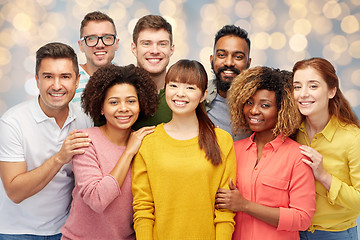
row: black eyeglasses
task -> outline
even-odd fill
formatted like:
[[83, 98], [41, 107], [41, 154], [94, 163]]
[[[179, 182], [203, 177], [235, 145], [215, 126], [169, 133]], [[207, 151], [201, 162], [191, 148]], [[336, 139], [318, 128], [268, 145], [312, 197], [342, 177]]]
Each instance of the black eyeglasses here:
[[79, 40], [84, 40], [87, 46], [89, 47], [93, 47], [97, 45], [99, 41], [100, 38], [105, 46], [110, 46], [114, 44], [116, 39], [116, 35], [111, 34], [107, 34], [105, 35], [100, 37], [98, 36], [85, 36]]

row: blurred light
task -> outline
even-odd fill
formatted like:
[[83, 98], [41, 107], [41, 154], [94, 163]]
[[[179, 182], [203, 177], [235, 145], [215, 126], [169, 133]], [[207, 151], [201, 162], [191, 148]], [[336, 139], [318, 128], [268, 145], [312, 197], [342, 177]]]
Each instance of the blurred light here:
[[335, 52], [341, 53], [346, 51], [348, 47], [348, 43], [347, 39], [343, 36], [341, 35], [335, 35], [330, 41], [330, 48]]
[[66, 19], [64, 15], [56, 13], [50, 13], [46, 15], [46, 22], [53, 25], [53, 26], [57, 28], [57, 32], [58, 31], [64, 28], [66, 24], [63, 23], [66, 23]]
[[34, 73], [35, 71], [35, 66], [36, 64], [35, 60], [35, 56], [29, 56], [24, 59], [24, 61], [23, 66], [26, 71], [30, 73]]
[[[286, 55], [289, 62], [293, 63], [293, 66], [298, 60], [299, 61], [305, 59], [309, 57], [309, 54], [305, 51], [296, 52], [289, 50], [288, 50]], [[293, 67], [292, 65], [291, 70], [292, 68]]]
[[252, 60], [251, 63], [251, 67], [260, 66], [265, 66], [267, 61], [268, 56], [267, 55], [265, 51], [260, 50], [253, 48], [251, 50], [251, 56]]
[[270, 42], [270, 37], [268, 33], [264, 32], [260, 32], [260, 33], [253, 34], [251, 37], [251, 42], [253, 47], [259, 49], [264, 50], [268, 48], [269, 48]]
[[351, 76], [351, 79], [352, 83], [353, 83], [358, 86], [360, 87], [360, 69], [358, 69], [354, 71], [353, 72]]
[[297, 52], [303, 51], [307, 47], [308, 43], [308, 42], [305, 36], [300, 34], [295, 34], [290, 38], [289, 43], [290, 48], [294, 51]]
[[341, 8], [339, 4], [335, 1], [331, 0], [333, 1], [327, 1], [323, 7], [322, 9], [324, 14], [326, 17], [331, 19], [336, 18], [341, 14]]
[[322, 56], [326, 59], [330, 61], [335, 61], [339, 58], [341, 54], [338, 52], [333, 51], [333, 50], [330, 46], [330, 44], [326, 45], [325, 45], [322, 52]]
[[8, 76], [4, 76], [0, 78], [0, 93], [5, 93], [9, 91], [11, 89], [13, 82]]
[[26, 93], [32, 96], [37, 96], [39, 93], [39, 91], [36, 84], [36, 80], [35, 77], [33, 78], [28, 79], [25, 81], [24, 88]]
[[346, 2], [339, 2], [339, 5], [341, 9], [341, 13], [338, 15], [336, 19], [340, 21], [345, 17], [349, 15], [350, 15], [350, 9], [348, 4], [350, 3]]
[[360, 91], [359, 91], [355, 89], [351, 89], [349, 90], [344, 92], [344, 96], [345, 95], [347, 100], [348, 100], [352, 107], [356, 107], [356, 106], [360, 105], [359, 97], [360, 95]]
[[203, 20], [205, 20], [216, 19], [216, 18], [220, 13], [218, 9], [215, 4], [206, 4], [202, 6], [200, 10], [200, 15]]
[[133, 31], [136, 24], [139, 19], [137, 18], [133, 18], [135, 19], [131, 19], [128, 23], [127, 27], [128, 31], [131, 35], [132, 36]]
[[360, 6], [360, 0], [351, 0], [352, 4], [357, 5], [355, 6]]
[[241, 18], [246, 18], [250, 16], [252, 12], [252, 4], [247, 1], [241, 1], [237, 2], [234, 9], [237, 16]]
[[350, 64], [351, 64], [353, 58], [350, 56], [348, 52], [342, 52], [336, 61], [337, 65], [342, 66], [346, 66]]
[[75, 1], [79, 6], [73, 6], [76, 7], [78, 10], [79, 12], [79, 8], [80, 6], [80, 10], [82, 8], [91, 6], [93, 4], [94, 0], [75, 0]]
[[308, 4], [308, 8], [310, 13], [312, 13], [316, 15], [318, 15], [322, 14], [322, 9], [324, 2], [320, 1], [310, 1]]
[[251, 21], [253, 25], [259, 27], [264, 30], [268, 31], [272, 29], [275, 25], [276, 21], [276, 18], [272, 11], [266, 8], [254, 8], [253, 13], [252, 11]]
[[352, 33], [357, 32], [359, 29], [359, 23], [355, 16], [351, 15], [347, 16], [341, 21], [341, 28], [344, 32], [349, 34]]
[[52, 24], [48, 23], [44, 23], [40, 25], [39, 30], [39, 34], [40, 38], [44, 40], [45, 41], [52, 41], [57, 39], [58, 35], [58, 29]]
[[121, 0], [121, 2], [127, 7], [131, 7], [129, 6], [133, 5], [134, 0]]
[[1, 47], [0, 48], [0, 66], [6, 65], [10, 63], [12, 59], [12, 55], [10, 51], [8, 49]]
[[205, 47], [201, 49], [199, 55], [200, 62], [204, 63], [202, 64], [210, 62], [210, 55], [213, 55], [213, 48], [211, 47]]
[[216, 3], [223, 8], [229, 8], [233, 6], [234, 5], [234, 1], [236, 0], [216, 0]]
[[0, 44], [8, 48], [14, 47], [15, 43], [12, 38], [11, 31], [13, 30], [7, 29], [3, 29], [0, 33]]
[[[139, 19], [144, 16], [150, 14], [150, 11], [148, 9], [144, 8], [141, 8], [137, 9], [134, 15], [134, 17]], [[132, 33], [132, 30], [131, 31]]]
[[287, 41], [286, 37], [283, 33], [277, 32], [270, 34], [270, 47], [276, 50], [279, 50], [285, 47]]
[[126, 18], [127, 12], [126, 13], [126, 8], [122, 3], [118, 2], [117, 2], [110, 5], [108, 14], [112, 17], [114, 21], [120, 21]]
[[292, 19], [298, 19], [305, 18], [307, 15], [307, 9], [304, 4], [300, 3], [301, 2], [297, 2], [290, 6], [289, 15]]
[[356, 41], [355, 41], [351, 43], [349, 49], [349, 53], [352, 57], [357, 58], [359, 59], [360, 57], [360, 40]]
[[167, 15], [172, 16], [176, 14], [177, 9], [177, 5], [172, 1], [168, 0], [163, 0], [159, 5], [159, 11], [161, 15]]
[[36, 0], [39, 4], [43, 6], [47, 6], [51, 5], [56, 1], [52, 0]]
[[293, 27], [293, 32], [296, 34], [308, 35], [311, 32], [312, 26], [310, 21], [306, 19], [298, 19], [300, 20], [296, 20]]
[[13, 20], [13, 24], [16, 29], [22, 31], [27, 31], [31, 28], [32, 24], [32, 20], [30, 16], [26, 14], [22, 13], [20, 13], [16, 15]]
[[332, 22], [328, 19], [324, 17], [320, 16], [312, 20], [312, 22], [313, 30], [317, 33], [322, 35], [330, 32], [331, 30], [332, 32]]
[[251, 25], [248, 21], [243, 19], [239, 19], [239, 20], [235, 22], [235, 26], [236, 25], [242, 28], [248, 32], [248, 33], [251, 32]]

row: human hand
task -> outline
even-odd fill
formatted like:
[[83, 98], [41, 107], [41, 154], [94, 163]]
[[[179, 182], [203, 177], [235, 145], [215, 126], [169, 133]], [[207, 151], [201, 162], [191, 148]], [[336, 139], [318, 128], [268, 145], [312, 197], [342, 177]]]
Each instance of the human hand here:
[[64, 164], [68, 163], [72, 160], [73, 156], [78, 154], [82, 154], [86, 151], [85, 150], [80, 148], [89, 146], [91, 140], [92, 139], [88, 138], [88, 134], [79, 130], [75, 129], [76, 130], [71, 131], [64, 141], [62, 146], [60, 150], [55, 156], [55, 158], [59, 163]]
[[154, 132], [155, 126], [151, 126], [147, 127], [143, 127], [136, 131], [131, 132], [127, 145], [126, 150], [129, 154], [134, 155], [137, 153], [141, 145], [143, 138], [147, 135]]
[[215, 203], [215, 208], [218, 209], [228, 209], [235, 212], [242, 211], [248, 201], [243, 197], [239, 191], [235, 186], [230, 178], [229, 182], [229, 186], [230, 190], [226, 189], [218, 189], [216, 196]]
[[299, 148], [301, 149], [301, 153], [311, 159], [310, 160], [303, 158], [302, 161], [312, 168], [312, 169], [315, 179], [322, 183], [325, 187], [329, 190], [331, 183], [332, 176], [323, 168], [323, 156], [318, 152], [314, 149], [310, 147], [305, 145], [301, 145]]

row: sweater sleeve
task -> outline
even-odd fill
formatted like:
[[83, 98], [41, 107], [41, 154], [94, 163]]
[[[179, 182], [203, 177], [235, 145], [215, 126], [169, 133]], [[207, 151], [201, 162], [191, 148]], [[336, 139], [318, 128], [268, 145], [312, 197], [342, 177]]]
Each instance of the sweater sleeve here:
[[[344, 173], [344, 175], [337, 177], [333, 175], [331, 184], [330, 189], [328, 193], [328, 200], [330, 204], [334, 205], [336, 204], [349, 209], [353, 209], [357, 211], [360, 211], [360, 157], [360, 149], [359, 145], [360, 139], [360, 133], [351, 141], [349, 148], [345, 150], [347, 153], [347, 159], [342, 160], [348, 164], [349, 173]], [[348, 174], [351, 185], [348, 184], [341, 179], [341, 177], [345, 178]]]
[[309, 167], [304, 163], [300, 160], [295, 163], [293, 170], [292, 177], [290, 182], [289, 193], [290, 199], [289, 208], [280, 208], [280, 216], [278, 225], [277, 230], [292, 231], [303, 231], [307, 229], [311, 224], [311, 220], [315, 211], [316, 204], [315, 195], [315, 184], [313, 175], [310, 167]]
[[149, 180], [148, 176], [147, 167], [141, 153], [141, 147], [138, 153], [133, 160], [131, 176], [132, 176], [133, 207], [134, 211], [134, 227], [136, 234], [136, 239], [141, 240], [153, 239], [153, 227], [155, 218], [154, 215], [154, 202], [152, 194]]
[[73, 159], [73, 170], [75, 177], [75, 183], [79, 188], [79, 193], [84, 202], [94, 211], [98, 213], [102, 213], [107, 207], [120, 193], [120, 189], [116, 180], [112, 176], [108, 174], [104, 176], [100, 168], [100, 166], [95, 149], [93, 144], [90, 144], [90, 146], [84, 149], [86, 153], [79, 155], [75, 155]]
[[[233, 234], [235, 221], [234, 220], [235, 213], [229, 210], [225, 209], [220, 209], [222, 210], [215, 209], [215, 218], [214, 222], [216, 227], [216, 240], [224, 240], [231, 239]], [[227, 154], [223, 159], [224, 171], [219, 188], [229, 189], [229, 182], [230, 178], [233, 179], [234, 185], [236, 178], [236, 159], [233, 144], [231, 139], [231, 146], [230, 150]]]

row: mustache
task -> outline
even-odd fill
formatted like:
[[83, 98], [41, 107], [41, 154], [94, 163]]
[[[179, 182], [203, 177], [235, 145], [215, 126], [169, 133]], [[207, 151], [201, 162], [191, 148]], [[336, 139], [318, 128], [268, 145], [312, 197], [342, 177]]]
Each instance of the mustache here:
[[238, 75], [239, 73], [240, 75], [240, 70], [234, 67], [229, 67], [226, 66], [218, 68], [218, 74], [224, 71], [228, 70], [232, 71]]

